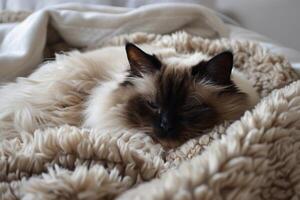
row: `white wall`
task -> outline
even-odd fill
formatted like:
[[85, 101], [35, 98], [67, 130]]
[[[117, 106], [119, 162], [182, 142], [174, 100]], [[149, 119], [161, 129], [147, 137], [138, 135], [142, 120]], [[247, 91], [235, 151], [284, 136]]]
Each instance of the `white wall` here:
[[[214, 7], [224, 13], [240, 22], [243, 26], [247, 28], [263, 34], [279, 42], [285, 46], [300, 50], [300, 0], [212, 0], [210, 2], [210, 7]], [[212, 1], [214, 2], [214, 5], [212, 5]]]

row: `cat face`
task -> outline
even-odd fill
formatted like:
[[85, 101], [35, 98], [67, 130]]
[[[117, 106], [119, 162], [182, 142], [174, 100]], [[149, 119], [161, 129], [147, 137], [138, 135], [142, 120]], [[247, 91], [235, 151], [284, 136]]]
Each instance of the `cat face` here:
[[156, 56], [147, 54], [133, 44], [129, 43], [126, 46], [127, 55], [130, 65], [129, 75], [114, 93], [125, 99], [123, 103], [122, 114], [125, 126], [143, 131], [165, 147], [170, 148], [176, 147], [189, 139], [203, 134], [217, 124], [225, 120], [235, 119], [241, 115], [247, 107], [247, 95], [239, 91], [230, 78], [233, 62], [233, 55], [229, 52], [224, 52], [214, 57], [208, 61], [203, 61], [196, 65], [186, 68], [167, 66], [160, 61]]

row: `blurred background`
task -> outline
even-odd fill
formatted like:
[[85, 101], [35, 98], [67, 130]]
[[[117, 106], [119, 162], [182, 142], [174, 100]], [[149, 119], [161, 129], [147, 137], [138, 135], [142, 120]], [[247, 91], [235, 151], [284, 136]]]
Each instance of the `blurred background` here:
[[300, 11], [299, 13], [300, 4], [300, 0], [222, 0], [188, 0], [184, 1], [176, 0], [123, 0], [0, 0], [0, 10], [27, 11], [34, 11], [52, 5], [70, 2], [92, 3], [93, 4], [109, 5], [134, 8], [142, 5], [167, 2], [194, 3], [203, 5], [218, 11], [229, 17], [241, 26], [264, 35], [283, 45], [284, 46], [300, 50], [300, 39], [297, 38], [300, 33]]

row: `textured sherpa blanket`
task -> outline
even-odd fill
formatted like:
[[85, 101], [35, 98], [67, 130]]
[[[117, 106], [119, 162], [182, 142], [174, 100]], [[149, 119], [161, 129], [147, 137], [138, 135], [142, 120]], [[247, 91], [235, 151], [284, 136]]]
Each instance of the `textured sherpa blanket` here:
[[[67, 100], [48, 97], [51, 104], [55, 99], [62, 110], [53, 111], [56, 116], [55, 121], [40, 121], [36, 119], [36, 123], [50, 128], [22, 132], [22, 127], [26, 128], [26, 124], [14, 124], [21, 112], [1, 114], [0, 120], [1, 134], [14, 128], [18, 137], [2, 141], [0, 147], [0, 195], [1, 199], [127, 199], [289, 199], [300, 199], [300, 82], [286, 59], [279, 55], [272, 54], [253, 42], [222, 39], [218, 40], [207, 40], [180, 32], [170, 35], [161, 35], [138, 33], [116, 37], [105, 45], [123, 45], [127, 40], [138, 44], [147, 43], [162, 47], [173, 47], [179, 52], [185, 54], [199, 51], [211, 56], [229, 48], [234, 52], [234, 65], [250, 79], [262, 98], [254, 109], [245, 113], [240, 119], [232, 123], [227, 122], [217, 126], [206, 135], [192, 139], [176, 149], [166, 151], [158, 144], [154, 143], [150, 137], [142, 133], [120, 132], [82, 129], [75, 126], [81, 122], [78, 114], [87, 93], [86, 89], [93, 86], [93, 77], [80, 76], [83, 79], [67, 80], [66, 86], [69, 90]], [[11, 102], [6, 102], [3, 97], [8, 94], [9, 87], [21, 87], [27, 84], [26, 95], [47, 95], [47, 86], [43, 91], [35, 89], [42, 84], [47, 85], [47, 69], [44, 73], [45, 82], [34, 81], [34, 74], [28, 78], [24, 78], [1, 89], [1, 106]], [[70, 117], [71, 112], [74, 126], [64, 124], [66, 118]], [[84, 83], [85, 87], [76, 87], [77, 82]], [[84, 59], [83, 54], [77, 54], [80, 59]], [[53, 112], [46, 109], [44, 112]]]

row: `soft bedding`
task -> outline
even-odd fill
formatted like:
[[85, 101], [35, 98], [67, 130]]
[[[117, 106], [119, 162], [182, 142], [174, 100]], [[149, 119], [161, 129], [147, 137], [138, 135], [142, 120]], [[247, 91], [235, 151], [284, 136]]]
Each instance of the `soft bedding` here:
[[[263, 46], [276, 53], [280, 53], [287, 57], [296, 71], [300, 71], [300, 53], [292, 49], [286, 48], [267, 38], [254, 32], [239, 27], [225, 16], [198, 5], [188, 4], [167, 4], [163, 4], [144, 6], [134, 10], [128, 8], [112, 7], [95, 5], [75, 4], [69, 4], [49, 7], [36, 12], [27, 18], [32, 13], [28, 11], [20, 11], [16, 12], [8, 11], [2, 11], [0, 17], [1, 26], [0, 27], [0, 83], [12, 81], [19, 76], [26, 76], [36, 69], [41, 62], [47, 60], [52, 59], [54, 54], [64, 51], [68, 51], [74, 48], [90, 48], [99, 46], [107, 39], [120, 34], [136, 32], [145, 32], [163, 34], [178, 30], [184, 30], [189, 33], [207, 38], [215, 38], [222, 37], [245, 40], [253, 40], [258, 42]], [[153, 16], [160, 16], [158, 20], [153, 20]], [[142, 21], [136, 22], [137, 17]], [[179, 12], [181, 20], [178, 20]], [[125, 17], [125, 25], [123, 19]]]
[[[128, 33], [139, 32], [139, 31], [162, 34], [172, 32], [181, 29], [193, 34], [209, 38], [220, 37], [225, 37], [228, 33], [226, 27], [218, 17], [214, 15], [212, 11], [201, 6], [188, 5], [182, 4], [169, 4], [146, 6], [135, 9], [90, 5], [78, 4], [68, 4], [66, 5], [56, 6], [35, 12], [27, 18], [23, 22], [12, 27], [4, 27], [0, 35], [0, 79], [2, 82], [11, 81], [18, 76], [23, 76], [31, 72], [42, 62], [43, 56], [43, 51], [47, 41], [49, 45], [59, 41], [55, 33], [72, 48], [84, 48], [98, 46], [113, 36]], [[25, 13], [16, 13], [17, 16], [5, 17], [8, 22], [13, 18], [20, 19]]]
[[[57, 66], [72, 69], [72, 65], [63, 65], [74, 56], [84, 63], [84, 54], [76, 53], [69, 56], [59, 56], [57, 63], [48, 63], [27, 78], [19, 79], [14, 83], [2, 86], [0, 94], [4, 98], [0, 98], [0, 136], [2, 137], [0, 145], [0, 199], [171, 199], [299, 199], [300, 183], [300, 86], [299, 77], [286, 57], [273, 53], [255, 41], [247, 41], [242, 38], [234, 37], [216, 17], [211, 18], [211, 12], [207, 17], [215, 20], [223, 29], [214, 28], [197, 35], [180, 31], [175, 33], [162, 35], [153, 33], [134, 33], [127, 35], [122, 35], [97, 43], [97, 46], [106, 46], [123, 45], [128, 41], [139, 44], [147, 43], [160, 47], [172, 47], [182, 54], [191, 54], [199, 51], [211, 56], [226, 49], [231, 49], [235, 55], [234, 66], [247, 76], [262, 98], [255, 108], [247, 112], [238, 120], [219, 125], [202, 137], [192, 139], [176, 149], [167, 151], [145, 134], [127, 131], [105, 130], [91, 130], [80, 127], [80, 109], [88, 92], [97, 81], [91, 77], [82, 75], [80, 79], [67, 78], [61, 83], [49, 81]], [[27, 100], [33, 96], [49, 99], [49, 109], [43, 110], [44, 114], [52, 114], [56, 116], [55, 121], [49, 119], [43, 120], [26, 112], [28, 106], [37, 110], [40, 106], [38, 99], [32, 102]], [[5, 106], [9, 104], [17, 105], [18, 101], [29, 104], [19, 108], [18, 113], [6, 111]], [[48, 95], [47, 91], [54, 89], [58, 92], [66, 92], [67, 98], [61, 99]], [[4, 99], [15, 94], [14, 89], [27, 95], [20, 97], [16, 96], [14, 100], [9, 102]], [[67, 17], [69, 13], [65, 10], [59, 14], [72, 22], [72, 18]], [[36, 130], [27, 130], [31, 122], [36, 122]], [[21, 113], [26, 113], [23, 123], [18, 123], [18, 117], [22, 117]], [[60, 109], [50, 111], [53, 104], [61, 106]], [[23, 54], [15, 54], [17, 60], [24, 59]], [[39, 47], [37, 51], [41, 60], [43, 52]], [[71, 125], [65, 122], [71, 116], [73, 121]], [[62, 37], [64, 32], [54, 27]], [[70, 40], [65, 40], [72, 46], [76, 46]], [[81, 42], [94, 41], [83, 38]], [[217, 39], [226, 36], [221, 33], [228, 33], [227, 38]], [[204, 35], [215, 39], [203, 39]], [[44, 85], [44, 90], [36, 90]], [[12, 66], [21, 67], [11, 62]], [[24, 64], [28, 64], [25, 58]], [[60, 85], [62, 87], [50, 87]], [[95, 13], [88, 16], [93, 17]]]

